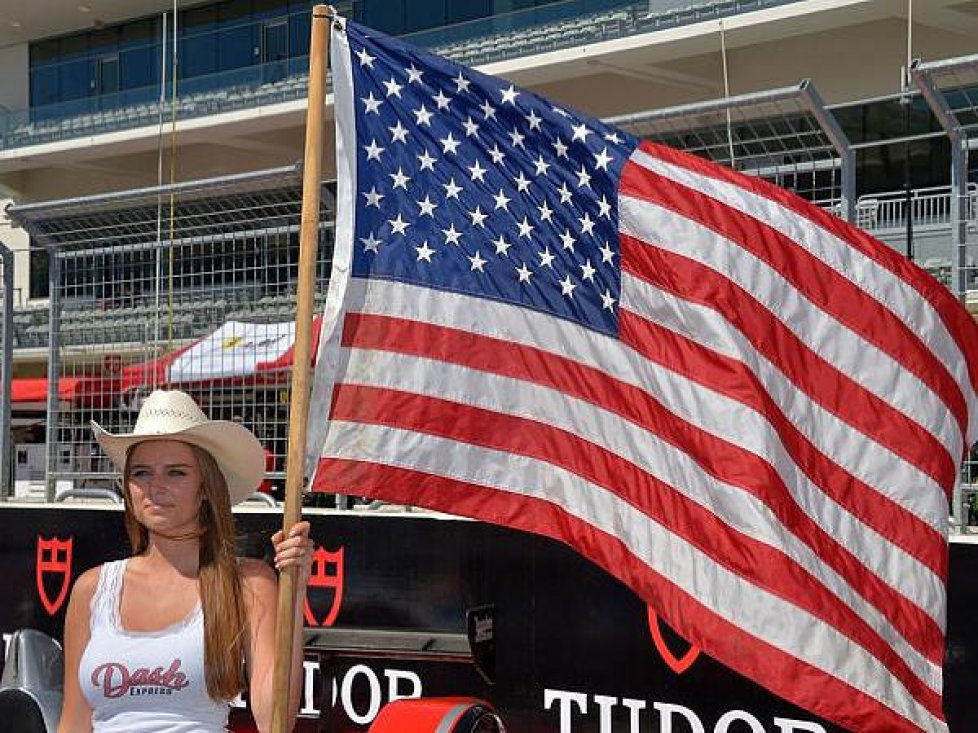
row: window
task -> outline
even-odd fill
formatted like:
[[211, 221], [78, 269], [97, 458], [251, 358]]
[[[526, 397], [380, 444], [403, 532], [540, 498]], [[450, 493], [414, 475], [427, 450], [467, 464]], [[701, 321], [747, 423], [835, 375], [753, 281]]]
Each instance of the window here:
[[81, 60], [64, 63], [58, 67], [59, 73], [60, 101], [76, 100], [89, 96], [93, 91], [95, 84], [92, 61], [88, 59]]
[[219, 29], [217, 42], [218, 48], [218, 63], [220, 72], [247, 67], [260, 61], [260, 40], [255, 26], [250, 23], [250, 0], [230, 0], [218, 6], [218, 19]]
[[29, 298], [49, 298], [49, 255], [46, 249], [34, 247], [32, 242], [29, 252]]
[[220, 30], [218, 34], [218, 65], [219, 71], [227, 71], [247, 67], [258, 61], [260, 50], [254, 40], [255, 30], [252, 26], [246, 24]]
[[98, 60], [98, 81], [97, 90], [100, 95], [114, 95], [120, 90], [119, 67], [119, 55], [115, 53], [102, 56]]
[[31, 70], [30, 79], [30, 103], [32, 107], [37, 107], [51, 104], [60, 100], [59, 74], [57, 66], [46, 66]]
[[408, 3], [405, 10], [405, 32], [409, 33], [438, 26], [444, 25], [447, 13], [444, 0], [436, 1], [429, 0], [425, 2]]
[[[291, 9], [289, 19], [290, 49], [292, 58], [308, 57], [311, 32], [311, 11], [307, 9]], [[293, 74], [301, 70], [297, 67], [293, 66]]]
[[469, 0], [468, 2], [462, 3], [448, 3], [446, 9], [446, 20], [449, 24], [469, 21], [488, 16], [492, 13], [490, 0]]
[[403, 33], [405, 22], [405, 0], [387, 0], [383, 2], [364, 3], [362, 10], [362, 21], [365, 25], [388, 34], [395, 35]]
[[286, 78], [289, 74], [288, 64], [289, 52], [289, 32], [288, 19], [283, 17], [275, 20], [265, 22], [262, 26], [262, 83], [269, 83]]
[[281, 61], [287, 59], [289, 55], [289, 41], [288, 22], [286, 18], [282, 18], [271, 21], [263, 23], [262, 32], [262, 63], [267, 63]]
[[119, 86], [121, 90], [141, 90], [146, 93], [141, 95], [127, 94], [125, 98], [127, 102], [144, 101], [155, 98], [160, 77], [159, 71], [160, 57], [160, 47], [159, 44], [121, 51], [119, 55]]
[[180, 61], [179, 73], [182, 78], [212, 74], [218, 71], [218, 49], [215, 35], [217, 28], [217, 7], [212, 5], [187, 10], [180, 14], [181, 25], [179, 32], [181, 37], [179, 45]]

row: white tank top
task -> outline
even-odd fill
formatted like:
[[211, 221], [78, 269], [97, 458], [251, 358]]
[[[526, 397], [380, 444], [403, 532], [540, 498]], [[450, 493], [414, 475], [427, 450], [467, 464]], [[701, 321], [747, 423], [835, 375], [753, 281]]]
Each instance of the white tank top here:
[[138, 632], [125, 630], [122, 626], [120, 612], [121, 593], [127, 560], [104, 563], [91, 604], [91, 637], [81, 657], [78, 674], [82, 692], [92, 709], [93, 733], [217, 733], [226, 731], [229, 707], [226, 702], [215, 702], [208, 696], [204, 674], [203, 614], [200, 604], [182, 621], [160, 631]]

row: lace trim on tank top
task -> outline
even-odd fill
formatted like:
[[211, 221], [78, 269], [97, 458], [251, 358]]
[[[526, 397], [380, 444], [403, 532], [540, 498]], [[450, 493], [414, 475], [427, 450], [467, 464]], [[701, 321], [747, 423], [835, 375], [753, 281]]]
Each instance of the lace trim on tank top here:
[[202, 607], [199, 599], [191, 611], [182, 619], [160, 630], [144, 631], [127, 630], [122, 624], [121, 611], [122, 590], [128, 559], [125, 559], [104, 564], [100, 576], [94, 604], [103, 612], [97, 615], [101, 618], [107, 619], [109, 628], [119, 636], [134, 638], [158, 638], [180, 632], [202, 617]]

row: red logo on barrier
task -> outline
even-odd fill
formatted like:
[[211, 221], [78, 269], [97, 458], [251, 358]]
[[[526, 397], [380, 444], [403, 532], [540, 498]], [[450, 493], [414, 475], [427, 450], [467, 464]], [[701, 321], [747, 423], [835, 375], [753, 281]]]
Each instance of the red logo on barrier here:
[[[71, 575], [73, 537], [62, 541], [57, 538], [45, 539], [38, 535], [36, 561], [36, 583], [39, 596], [46, 611], [52, 616], [58, 612], [67, 595], [70, 583]], [[60, 583], [53, 602], [48, 593], [48, 587], [45, 582], [45, 575], [55, 575], [55, 583]]]
[[682, 656], [678, 656], [668, 647], [662, 634], [657, 614], [648, 606], [648, 621], [650, 630], [655, 646], [664, 662], [677, 674], [681, 674], [688, 670], [700, 654], [700, 648], [692, 644]]
[[[335, 621], [341, 606], [344, 586], [344, 548], [340, 547], [336, 552], [329, 552], [319, 545], [313, 554], [313, 568], [308, 584], [307, 595], [304, 604], [304, 618], [307, 626], [332, 626]], [[314, 615], [309, 603], [309, 589], [333, 588], [332, 604], [326, 616], [319, 622]], [[331, 565], [335, 568], [332, 574], [327, 575], [327, 565]]]

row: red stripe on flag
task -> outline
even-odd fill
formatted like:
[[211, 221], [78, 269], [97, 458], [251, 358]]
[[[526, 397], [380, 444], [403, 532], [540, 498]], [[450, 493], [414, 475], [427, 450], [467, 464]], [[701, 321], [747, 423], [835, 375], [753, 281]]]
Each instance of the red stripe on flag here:
[[353, 494], [427, 507], [547, 536], [563, 542], [590, 558], [609, 573], [630, 585], [669, 625], [690, 642], [702, 647], [710, 656], [764, 686], [776, 694], [828, 720], [863, 733], [901, 733], [919, 728], [869, 695], [749, 633], [705, 607], [698, 600], [636, 558], [618, 539], [601, 531], [550, 502], [512, 494], [478, 485], [397, 467], [339, 459], [321, 459], [313, 490]]
[[925, 429], [855, 382], [812, 351], [766, 308], [758, 303], [748, 292], [719, 272], [688, 258], [622, 235], [622, 268], [651, 285], [717, 311], [753, 345], [755, 349], [773, 363], [802, 391], [827, 410], [898, 455], [938, 482], [949, 496], [957, 468], [944, 446]]
[[950, 291], [931, 276], [906, 258], [862, 230], [792, 193], [756, 177], [743, 174], [694, 156], [656, 143], [642, 142], [639, 147], [654, 157], [712, 179], [730, 183], [778, 204], [813, 223], [846, 243], [903, 282], [931, 304], [965, 358], [971, 384], [978, 385], [978, 343], [974, 338], [974, 323], [972, 318], [958, 303]]
[[[344, 328], [343, 345], [351, 348], [383, 350], [441, 361], [546, 386], [593, 404], [651, 432], [690, 456], [708, 473], [757, 497], [791, 530], [819, 529], [799, 507], [770, 463], [752, 453], [683, 421], [642, 389], [617, 381], [597, 370], [535, 348], [519, 345], [459, 330], [376, 315], [349, 314]], [[883, 609], [898, 610], [894, 625], [926, 658], [939, 662], [943, 654], [943, 636], [937, 624], [925, 612], [860, 566], [843, 561], [843, 549], [820, 530], [821, 542], [813, 537], [806, 538], [811, 546], [819, 546], [822, 559], [853, 584], [854, 589], [866, 588]]]
[[945, 580], [947, 576], [947, 546], [943, 535], [912, 512], [849, 473], [819, 450], [784, 414], [753, 372], [741, 362], [713, 351], [666, 328], [623, 309], [619, 312], [621, 339], [646, 358], [732, 399], [737, 400], [760, 413], [775, 429], [792, 459], [825, 494], [847, 511]]
[[[453, 439], [460, 442], [538, 459], [565, 469], [617, 495], [737, 575], [804, 610], [833, 627], [882, 661], [911, 693], [937, 715], [941, 712], [941, 698], [921, 681], [881, 635], [801, 565], [780, 550], [739, 531], [696, 502], [616, 454], [567, 431], [524, 418], [507, 415], [438, 398], [373, 387], [342, 385], [337, 390], [330, 418], [341, 421], [381, 425]], [[884, 606], [891, 615], [899, 616], [911, 606], [904, 601], [902, 609]], [[838, 552], [841, 548], [829, 548], [829, 556]], [[940, 665], [942, 656], [931, 660]]]
[[960, 388], [946, 368], [911, 329], [867, 293], [776, 229], [709, 196], [629, 161], [623, 171], [621, 193], [660, 205], [687, 219], [701, 224], [767, 263], [818, 308], [883, 351], [935, 392], [952, 413], [962, 435], [967, 433], [967, 406]]

